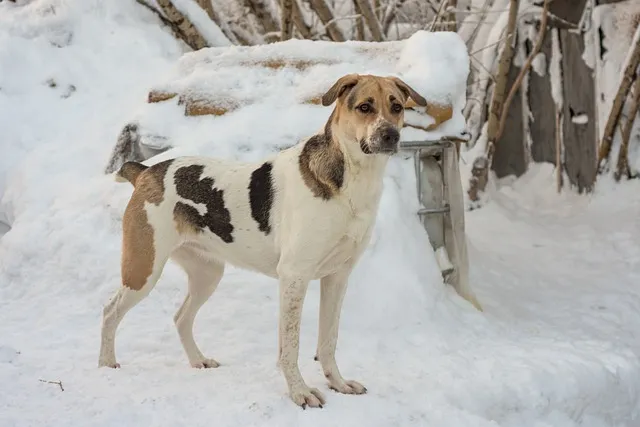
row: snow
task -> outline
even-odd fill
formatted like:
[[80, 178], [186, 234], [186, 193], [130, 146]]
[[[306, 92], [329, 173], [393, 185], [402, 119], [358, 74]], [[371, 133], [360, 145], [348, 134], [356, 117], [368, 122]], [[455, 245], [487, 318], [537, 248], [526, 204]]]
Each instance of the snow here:
[[579, 114], [577, 115], [572, 117], [571, 119], [573, 124], [587, 124], [588, 122], [588, 115], [586, 114]]
[[175, 6], [184, 16], [186, 16], [208, 43], [211, 46], [231, 46], [231, 42], [229, 40], [224, 34], [217, 24], [210, 19], [205, 10], [200, 7], [195, 1], [181, 0], [172, 0], [172, 2]]
[[552, 52], [549, 67], [551, 86], [551, 94], [557, 110], [562, 110], [564, 100], [563, 97], [562, 52], [560, 46], [559, 34], [557, 29], [551, 29], [552, 43]]
[[[291, 403], [276, 362], [277, 285], [272, 279], [231, 268], [196, 320], [195, 335], [202, 348], [224, 365], [214, 370], [189, 369], [171, 319], [185, 293], [185, 276], [170, 263], [154, 292], [127, 316], [117, 334], [121, 370], [96, 368], [102, 306], [119, 286], [120, 220], [131, 191], [129, 184], [118, 184], [101, 172], [121, 128], [141, 107], [149, 89], [157, 82], [170, 81], [175, 66], [198, 54], [181, 55], [180, 45], [157, 25], [154, 15], [129, 0], [36, 0], [26, 4], [0, 3], [0, 153], [0, 208], [13, 226], [0, 240], [0, 425], [4, 426], [245, 426], [422, 426], [589, 427], [637, 425], [640, 397], [640, 289], [640, 256], [637, 183], [600, 182], [592, 198], [555, 192], [555, 175], [551, 165], [532, 165], [522, 178], [493, 192], [491, 203], [467, 215], [472, 284], [486, 311], [481, 314], [442, 284], [428, 240], [416, 216], [415, 176], [411, 160], [400, 155], [389, 163], [379, 215], [371, 245], [350, 281], [341, 322], [338, 358], [344, 376], [361, 381], [370, 389], [365, 396], [345, 396], [329, 392], [318, 364], [312, 360], [317, 336], [318, 286], [311, 285], [303, 313], [300, 365], [305, 380], [325, 391], [328, 401], [324, 409], [303, 411]], [[255, 159], [320, 127], [330, 110], [311, 105], [286, 106], [290, 99], [265, 99], [221, 118], [196, 117], [166, 120], [165, 130], [189, 142], [153, 159], [189, 151], [228, 158]], [[258, 71], [246, 75], [244, 92], [270, 81]], [[315, 56], [321, 57], [326, 49], [320, 44], [303, 47]], [[154, 105], [167, 110], [163, 118], [176, 117], [173, 103]], [[211, 121], [217, 121], [217, 133], [206, 137]], [[70, 97], [62, 98], [69, 84], [78, 88]], [[58, 83], [54, 89], [45, 84], [51, 77]], [[62, 381], [64, 391], [57, 385], [39, 381]], [[270, 112], [277, 107], [280, 119]]]

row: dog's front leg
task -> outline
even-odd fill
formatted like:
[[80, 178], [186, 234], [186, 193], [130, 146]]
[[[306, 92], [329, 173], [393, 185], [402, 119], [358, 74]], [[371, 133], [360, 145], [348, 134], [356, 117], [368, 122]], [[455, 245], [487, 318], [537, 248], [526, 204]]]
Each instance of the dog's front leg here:
[[317, 351], [316, 355], [321, 364], [325, 376], [329, 382], [329, 387], [341, 393], [352, 394], [363, 394], [368, 390], [358, 382], [344, 379], [339, 370], [335, 358], [341, 309], [347, 286], [348, 278], [354, 264], [348, 263], [335, 273], [321, 279], [321, 293], [319, 323], [319, 331]]
[[322, 407], [326, 399], [318, 389], [308, 387], [302, 377], [298, 367], [299, 347], [299, 339], [302, 309], [309, 280], [298, 276], [286, 274], [280, 276], [280, 305], [279, 328], [279, 365], [285, 377], [288, 386], [291, 399], [304, 409], [308, 406], [315, 407]]

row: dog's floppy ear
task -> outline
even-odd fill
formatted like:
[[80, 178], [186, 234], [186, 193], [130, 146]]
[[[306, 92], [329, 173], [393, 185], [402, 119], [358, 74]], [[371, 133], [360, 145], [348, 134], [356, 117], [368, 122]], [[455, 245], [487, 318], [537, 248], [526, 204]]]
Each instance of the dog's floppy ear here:
[[323, 106], [330, 106], [333, 102], [347, 91], [353, 88], [357, 83], [359, 79], [359, 74], [348, 74], [338, 79], [336, 83], [323, 95], [321, 100]]
[[404, 94], [406, 99], [411, 98], [417, 105], [422, 106], [428, 105], [426, 99], [419, 94], [412, 88], [400, 79], [396, 77], [392, 77], [390, 78], [393, 82]]

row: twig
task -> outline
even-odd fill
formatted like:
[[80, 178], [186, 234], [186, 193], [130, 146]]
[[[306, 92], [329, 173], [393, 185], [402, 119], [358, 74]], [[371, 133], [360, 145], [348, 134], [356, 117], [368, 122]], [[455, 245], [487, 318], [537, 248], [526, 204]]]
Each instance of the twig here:
[[548, 16], [548, 11], [550, 0], [544, 0], [544, 2], [540, 24], [540, 30], [537, 41], [525, 63], [521, 69], [514, 83], [511, 88], [503, 106], [498, 129], [496, 136], [496, 141], [500, 138], [504, 130], [507, 113], [513, 98], [519, 89], [525, 75], [528, 71], [534, 59], [539, 52], [542, 46], [546, 32]]
[[640, 24], [635, 32], [632, 45], [629, 50], [625, 63], [623, 74], [615, 97], [613, 101], [603, 134], [602, 141], [599, 148], [598, 159], [598, 172], [600, 173], [606, 168], [614, 135], [624, 103], [634, 78], [636, 70], [640, 61]]
[[61, 381], [51, 381], [47, 380], [39, 379], [40, 382], [52, 384], [58, 385], [60, 387], [61, 391], [64, 391], [63, 385]]
[[621, 137], [622, 139], [617, 161], [617, 166], [614, 177], [618, 182], [623, 174], [628, 178], [630, 177], [628, 158], [628, 150], [629, 142], [634, 122], [640, 108], [640, 77], [636, 74], [633, 90], [633, 94], [630, 105], [628, 117], [621, 132]]
[[180, 31], [177, 26], [171, 21], [164, 16], [161, 11], [150, 5], [143, 0], [136, 0], [137, 3], [143, 6], [158, 16], [161, 21], [166, 25], [170, 27], [175, 32], [173, 33], [179, 34]]
[[560, 193], [562, 186], [562, 157], [561, 153], [562, 147], [562, 135], [561, 124], [562, 112], [558, 106], [555, 102], [555, 114], [556, 118], [555, 122], [556, 156], [556, 176], [557, 192]]
[[472, 56], [469, 57], [478, 64], [487, 74], [490, 80], [491, 79], [495, 84], [496, 80], [491, 71], [484, 66], [481, 61], [477, 59]]
[[448, 2], [448, 0], [442, 0], [439, 6], [436, 16], [434, 17], [433, 21], [429, 30], [430, 32], [434, 32], [436, 24], [437, 24], [439, 18], [440, 18], [442, 11], [444, 7]]

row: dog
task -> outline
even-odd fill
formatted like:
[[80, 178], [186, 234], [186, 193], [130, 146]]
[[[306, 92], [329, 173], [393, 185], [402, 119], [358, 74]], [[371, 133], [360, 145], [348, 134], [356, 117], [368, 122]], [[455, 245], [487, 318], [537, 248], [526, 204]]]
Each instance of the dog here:
[[376, 218], [382, 191], [385, 166], [398, 149], [406, 102], [410, 99], [424, 107], [428, 102], [398, 77], [349, 74], [337, 80], [321, 99], [323, 107], [336, 104], [323, 129], [309, 138], [259, 163], [241, 163], [201, 157], [179, 157], [149, 166], [127, 161], [118, 172], [115, 179], [132, 183], [134, 190], [124, 213], [121, 268], [122, 286], [104, 308], [99, 366], [118, 367], [115, 355], [116, 329], [126, 313], [151, 292], [160, 276], [166, 262], [171, 259], [183, 268], [188, 277], [188, 294], [174, 317], [180, 339], [192, 367], [213, 368], [220, 365], [215, 360], [204, 356], [195, 342], [192, 329], [197, 312], [216, 289], [227, 263], [278, 279], [280, 296], [278, 365], [283, 373], [291, 399], [301, 407], [322, 407], [326, 399], [318, 389], [309, 387], [302, 377], [298, 365], [301, 311], [310, 280], [320, 279], [319, 332], [316, 355], [331, 389], [345, 394], [363, 394], [368, 390], [358, 382], [344, 379], [335, 361], [340, 314], [349, 276], [368, 244]]

